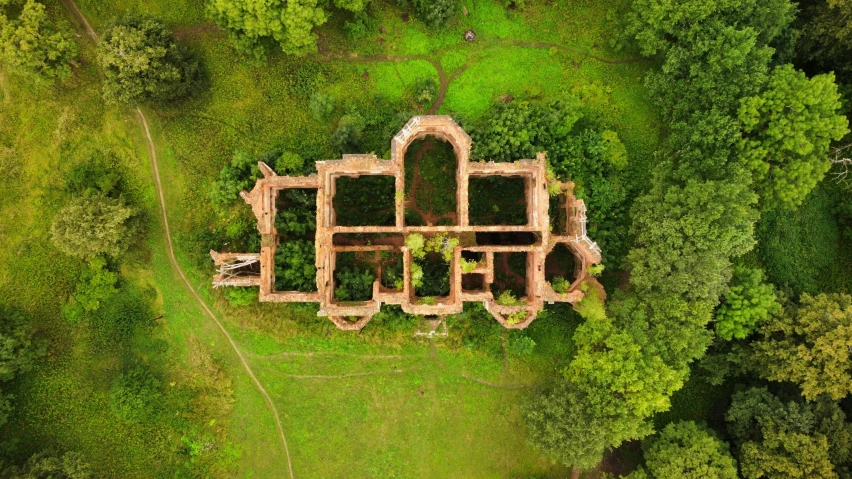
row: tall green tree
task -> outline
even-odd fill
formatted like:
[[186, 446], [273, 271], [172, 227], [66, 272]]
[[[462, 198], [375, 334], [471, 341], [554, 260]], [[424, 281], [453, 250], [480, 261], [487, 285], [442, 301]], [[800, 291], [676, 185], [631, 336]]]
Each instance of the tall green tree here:
[[775, 381], [789, 381], [797, 384], [802, 390], [802, 395], [811, 401], [824, 393], [835, 399], [840, 399], [852, 392], [852, 296], [845, 294], [822, 294], [816, 297], [803, 293], [798, 307], [794, 312], [778, 317], [761, 328], [761, 338], [754, 343], [755, 351], [763, 366], [762, 370], [766, 378]]
[[187, 96], [197, 85], [201, 76], [200, 64], [186, 49], [179, 45], [168, 30], [157, 20], [128, 17], [118, 22], [105, 32], [101, 41], [98, 45], [98, 60], [104, 72], [103, 94], [106, 101], [116, 103], [149, 102], [163, 102]]
[[57, 214], [51, 227], [51, 240], [58, 249], [69, 255], [86, 258], [100, 255], [119, 256], [129, 247], [137, 231], [134, 219], [136, 210], [128, 206], [120, 199], [99, 196], [75, 198]]
[[738, 445], [742, 476], [747, 479], [770, 479], [807, 478], [837, 479], [830, 459], [828, 438], [818, 430], [815, 415], [810, 405], [793, 402], [784, 403], [765, 388], [752, 388], [735, 393], [726, 417], [731, 435]]
[[[266, 58], [266, 44], [272, 42], [277, 43], [284, 53], [301, 56], [317, 51], [314, 28], [325, 23], [327, 16], [316, 0], [211, 0], [207, 5], [207, 15], [223, 29], [227, 31], [236, 48], [261, 60]], [[344, 4], [353, 7], [359, 6], [360, 2], [348, 2]]]
[[809, 80], [803, 72], [794, 69], [792, 65], [785, 65], [774, 68], [764, 93], [743, 99], [739, 114], [744, 136], [740, 146], [744, 162], [753, 174], [756, 186], [765, 206], [793, 207], [799, 205], [830, 168], [831, 164], [827, 156], [831, 141], [840, 139], [849, 132], [847, 119], [839, 113], [841, 106], [840, 97], [832, 74], [817, 75]]
[[9, 19], [0, 12], [0, 61], [13, 71], [23, 74], [40, 82], [46, 83], [70, 77], [72, 73], [70, 64], [77, 57], [78, 48], [68, 28], [50, 19], [44, 5], [34, 0], [27, 0], [19, 16], [15, 19]]
[[634, 205], [634, 229], [638, 246], [627, 255], [631, 266], [631, 283], [639, 292], [681, 297], [688, 300], [709, 300], [715, 302], [732, 275], [729, 258], [746, 253], [754, 246], [753, 231], [756, 214], [751, 206], [757, 199], [743, 180], [733, 179], [729, 181], [688, 181], [684, 184], [665, 185], [658, 181], [649, 193], [637, 199]]
[[725, 340], [738, 339], [744, 339], [756, 330], [759, 322], [769, 319], [770, 315], [781, 313], [781, 306], [778, 302], [772, 285], [763, 283], [763, 270], [738, 266], [734, 270], [733, 280], [724, 296], [724, 301], [717, 310], [715, 317], [716, 322], [715, 327], [717, 335]]
[[647, 469], [654, 479], [737, 479], [737, 465], [730, 453], [728, 444], [720, 440], [714, 432], [705, 426], [700, 426], [691, 421], [668, 424], [658, 437], [652, 437], [643, 442], [644, 457]]

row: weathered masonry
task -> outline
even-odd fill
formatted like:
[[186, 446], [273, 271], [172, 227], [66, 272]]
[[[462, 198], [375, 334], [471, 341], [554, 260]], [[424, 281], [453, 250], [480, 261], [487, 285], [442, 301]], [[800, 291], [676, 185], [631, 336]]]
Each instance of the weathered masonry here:
[[[471, 138], [448, 116], [418, 116], [411, 119], [392, 140], [390, 161], [371, 155], [344, 155], [342, 159], [316, 162], [317, 174], [305, 177], [278, 176], [265, 162], [258, 165], [263, 175], [251, 192], [242, 192], [241, 196], [251, 207], [257, 219], [262, 241], [260, 253], [210, 253], [219, 270], [212, 281], [215, 286], [259, 286], [260, 302], [319, 302], [319, 315], [326, 316], [341, 329], [356, 330], [363, 328], [383, 303], [399, 304], [406, 313], [428, 316], [442, 316], [462, 312], [464, 302], [482, 302], [495, 319], [508, 328], [522, 329], [529, 325], [546, 302], [578, 302], [590, 286], [602, 291], [601, 286], [587, 273], [588, 267], [601, 261], [601, 250], [586, 235], [586, 212], [583, 200], [573, 197], [573, 183], [547, 182], [545, 155], [540, 153], [533, 159], [522, 159], [512, 163], [470, 162]], [[413, 141], [431, 136], [451, 144], [457, 159], [457, 224], [453, 226], [409, 226], [405, 225], [404, 162], [406, 150]], [[316, 292], [276, 291], [274, 257], [279, 238], [274, 225], [277, 198], [282, 189], [317, 189], [316, 230]], [[440, 233], [459, 239], [450, 263], [450, 294], [427, 303], [416, 297], [411, 277], [413, 259], [408, 246], [394, 244], [334, 245], [333, 236], [348, 233], [402, 235], [418, 233], [426, 237]], [[391, 226], [337, 226], [333, 204], [337, 178], [358, 176], [387, 175], [395, 180], [395, 224]], [[372, 299], [364, 302], [339, 302], [334, 297], [335, 282], [334, 275], [337, 254], [345, 252], [376, 254], [382, 251], [391, 251], [403, 255], [403, 288], [391, 289], [380, 283], [380, 271], [373, 285]], [[524, 180], [527, 223], [520, 226], [471, 226], [469, 218], [468, 184], [470, 178], [489, 176], [519, 177]], [[515, 305], [499, 305], [489, 288], [495, 277], [495, 253], [526, 253], [525, 295]], [[567, 292], [557, 293], [545, 279], [545, 258], [558, 245], [565, 245], [574, 256], [573, 280]], [[560, 191], [559, 202], [565, 222], [551, 232], [549, 187]], [[460, 264], [463, 253], [480, 258], [474, 270], [464, 273]], [[472, 291], [463, 288], [463, 275], [478, 275], [483, 284]], [[491, 241], [476, 241], [487, 236]]]

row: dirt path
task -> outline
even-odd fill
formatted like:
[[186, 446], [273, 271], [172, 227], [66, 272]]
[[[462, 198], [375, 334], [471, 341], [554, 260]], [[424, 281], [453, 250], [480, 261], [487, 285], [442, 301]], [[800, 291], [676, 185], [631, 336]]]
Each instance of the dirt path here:
[[[256, 377], [248, 363], [231, 336], [207, 305], [198, 294], [177, 262], [168, 220], [167, 208], [164, 196], [158, 165], [156, 150], [145, 115], [140, 109], [136, 107], [136, 114], [141, 124], [146, 141], [148, 151], [153, 167], [155, 184], [161, 209], [170, 262], [182, 279], [188, 289], [199, 304], [218, 327], [228, 341], [233, 350], [239, 359], [244, 369], [266, 401], [274, 417], [280, 438], [284, 446], [288, 465], [289, 477], [293, 479], [295, 478], [288, 446], [278, 410], [268, 393]], [[98, 36], [80, 10], [72, 0], [62, 0], [63, 4], [74, 14], [83, 25], [89, 37], [97, 44]]]
[[294, 479], [291, 457], [278, 410], [268, 393], [256, 377], [248, 363], [231, 336], [200, 296], [190, 282], [177, 261], [169, 226], [167, 210], [160, 177], [156, 152], [146, 119], [142, 111], [137, 107], [136, 113], [142, 125], [154, 171], [154, 179], [163, 218], [166, 239], [169, 251], [169, 257], [173, 267], [179, 274], [188, 289], [207, 314], [215, 323], [226, 338], [241, 362], [244, 369], [266, 401], [274, 417], [280, 438], [284, 446], [287, 459], [290, 479]]

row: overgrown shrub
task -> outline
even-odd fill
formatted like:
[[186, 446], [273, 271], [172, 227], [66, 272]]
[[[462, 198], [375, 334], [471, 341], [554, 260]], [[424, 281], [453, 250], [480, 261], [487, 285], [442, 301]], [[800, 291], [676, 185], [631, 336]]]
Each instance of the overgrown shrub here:
[[305, 240], [290, 240], [279, 243], [275, 257], [275, 288], [279, 291], [300, 291], [307, 292], [316, 291], [315, 246], [313, 242]]
[[74, 166], [69, 173], [64, 176], [65, 182], [65, 190], [74, 195], [87, 196], [94, 196], [98, 195], [116, 197], [122, 193], [124, 183], [118, 164], [113, 154], [98, 151], [91, 154], [87, 160]]
[[432, 27], [441, 27], [446, 25], [454, 16], [458, 12], [460, 5], [458, 0], [398, 0], [398, 3], [403, 6], [412, 8], [416, 16], [423, 22]]
[[153, 102], [162, 103], [187, 96], [201, 84], [201, 67], [199, 61], [195, 58], [173, 38], [171, 34], [158, 20], [127, 17], [118, 22], [106, 31], [98, 45], [98, 59], [104, 74], [104, 100], [113, 103]]
[[257, 304], [259, 291], [256, 287], [230, 287], [224, 289], [224, 297], [232, 307], [243, 307]]
[[352, 112], [341, 117], [331, 139], [334, 146], [340, 153], [350, 153], [357, 152], [360, 148], [361, 140], [366, 126], [366, 122], [363, 116], [356, 112]]
[[439, 92], [439, 84], [433, 77], [422, 77], [416, 79], [414, 83], [410, 86], [409, 91], [415, 102], [423, 106], [429, 106], [436, 100]]
[[309, 109], [314, 118], [320, 121], [326, 121], [334, 110], [335, 103], [334, 99], [331, 95], [327, 95], [320, 92], [315, 92], [310, 96]]
[[152, 417], [156, 409], [158, 401], [161, 396], [160, 383], [147, 369], [141, 366], [136, 366], [117, 376], [110, 389], [110, 407], [112, 411], [120, 420], [130, 423], [137, 423], [144, 422]]
[[111, 271], [107, 268], [107, 262], [105, 258], [97, 256], [90, 259], [87, 266], [81, 273], [78, 284], [68, 303], [63, 306], [63, 316], [71, 322], [78, 322], [84, 319], [85, 315], [98, 310], [103, 302], [108, 300], [119, 291], [116, 286], [119, 277], [118, 273]]
[[236, 150], [233, 155], [231, 161], [220, 170], [219, 179], [213, 183], [210, 193], [211, 201], [215, 207], [222, 208], [234, 202], [239, 196], [240, 191], [245, 190], [250, 190], [258, 179], [262, 176], [257, 166], [257, 162], [253, 156], [241, 150]]
[[336, 298], [341, 301], [366, 301], [372, 298], [375, 276], [369, 268], [357, 268], [359, 267], [348, 268], [344, 267], [335, 271], [338, 280], [338, 284], [334, 292]]

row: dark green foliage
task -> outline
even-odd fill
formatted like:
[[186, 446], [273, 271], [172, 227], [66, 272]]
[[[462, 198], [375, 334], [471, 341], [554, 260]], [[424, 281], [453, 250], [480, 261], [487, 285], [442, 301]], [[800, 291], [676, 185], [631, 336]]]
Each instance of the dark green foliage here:
[[735, 394], [727, 416], [730, 432], [739, 446], [742, 475], [747, 479], [783, 479], [791, 477], [810, 478], [837, 478], [829, 458], [829, 444], [826, 436], [816, 430], [816, 418], [810, 405], [793, 402], [784, 403], [764, 388], [752, 388]]
[[290, 240], [279, 243], [275, 256], [275, 290], [280, 291], [296, 291], [311, 292], [316, 290], [315, 246], [313, 241], [301, 240]]
[[469, 220], [471, 225], [522, 225], [527, 224], [527, 217], [524, 180], [520, 177], [486, 176], [486, 177], [469, 177]]
[[152, 304], [156, 297], [156, 291], [152, 289], [144, 289], [130, 283], [122, 283], [119, 291], [101, 303], [100, 308], [89, 315], [89, 322], [94, 332], [95, 339], [99, 345], [103, 347], [116, 348], [121, 346], [123, 341], [129, 340], [137, 331], [147, 329], [152, 327], [157, 316], [152, 309]]
[[508, 338], [507, 353], [520, 357], [526, 357], [532, 355], [535, 350], [536, 342], [527, 335], [522, 332], [519, 334], [509, 334]]
[[849, 203], [842, 192], [834, 192], [831, 185], [824, 182], [813, 191], [795, 212], [779, 210], [764, 212], [757, 227], [758, 251], [768, 280], [794, 298], [805, 292], [814, 295], [823, 292], [852, 292], [852, 275], [847, 274], [852, 268], [852, 249], [843, 246], [849, 242], [844, 236], [842, 226], [837, 217], [831, 214], [831, 210], [837, 206], [844, 207]]
[[741, 266], [737, 266], [734, 270], [733, 278], [728, 290], [724, 296], [724, 302], [718, 309], [715, 316], [716, 322], [715, 328], [718, 336], [727, 340], [736, 339], [744, 339], [757, 329], [758, 323], [768, 319], [770, 315], [780, 313], [781, 307], [778, 302], [772, 285], [763, 283], [763, 271], [759, 269], [752, 269]]
[[825, 72], [834, 71], [840, 81], [848, 86], [852, 80], [852, 30], [848, 20], [852, 12], [852, 2], [845, 0], [802, 2], [799, 20], [801, 24], [800, 35], [796, 44], [797, 56], [797, 65], [804, 64], [806, 71]]
[[112, 384], [110, 391], [110, 407], [112, 411], [120, 420], [130, 423], [138, 423], [150, 420], [157, 408], [159, 399], [162, 395], [160, 391], [160, 383], [145, 367], [135, 366], [119, 375]]
[[593, 409], [589, 407], [590, 398], [566, 381], [559, 381], [552, 390], [535, 396], [523, 404], [523, 413], [528, 429], [530, 442], [543, 453], [552, 460], [583, 469], [591, 469], [597, 465], [610, 443], [607, 427], [613, 423], [609, 420], [595, 416]]
[[56, 247], [64, 253], [73, 256], [84, 258], [102, 255], [117, 257], [124, 253], [133, 241], [137, 239], [138, 226], [134, 220], [137, 213], [135, 209], [127, 205], [120, 199], [101, 196], [75, 198], [57, 214], [51, 227], [51, 239]]
[[312, 234], [316, 229], [316, 190], [294, 189], [286, 189], [279, 192], [275, 228], [280, 236], [299, 237]]
[[72, 75], [71, 64], [77, 56], [78, 48], [73, 39], [71, 30], [66, 23], [55, 22], [48, 14], [44, 5], [34, 0], [27, 0], [17, 18], [10, 19], [0, 11], [0, 59], [5, 67], [12, 71], [26, 76], [39, 83], [49, 83], [57, 80], [64, 80]]
[[78, 453], [72, 452], [65, 453], [61, 456], [52, 451], [43, 451], [32, 456], [21, 467], [13, 466], [0, 470], [0, 478], [5, 479], [91, 479], [96, 477], [89, 466]]
[[335, 274], [337, 278], [337, 286], [334, 292], [336, 298], [341, 301], [366, 301], [372, 299], [373, 289], [373, 284], [375, 280], [375, 275], [371, 269], [349, 268], [344, 268], [335, 269]]
[[441, 27], [446, 25], [455, 15], [459, 9], [459, 0], [397, 0], [400, 5], [411, 8], [419, 19], [431, 27]]
[[199, 62], [184, 48], [178, 44], [167, 29], [157, 20], [128, 17], [117, 23], [105, 32], [98, 46], [98, 59], [104, 74], [104, 97], [107, 102], [118, 103], [153, 102], [162, 103], [189, 95], [200, 84], [201, 70]]
[[0, 305], [0, 382], [10, 380], [20, 373], [28, 371], [32, 366], [35, 359], [43, 353], [39, 343], [32, 338], [32, 324], [21, 311], [10, 307]]
[[90, 196], [100, 195], [114, 197], [120, 195], [125, 186], [115, 156], [109, 153], [95, 152], [85, 162], [76, 164], [65, 177], [65, 189], [73, 195]]
[[440, 255], [436, 253], [429, 253], [424, 260], [415, 260], [423, 271], [422, 281], [422, 285], [415, 288], [417, 296], [422, 297], [439, 297], [449, 295], [450, 291], [449, 275], [450, 269], [450, 265], [442, 259]]
[[456, 179], [457, 159], [451, 145], [433, 137], [429, 137], [425, 139], [412, 142], [407, 149], [405, 157], [405, 190], [408, 201], [414, 203], [414, 208], [409, 204], [408, 209], [416, 209], [425, 215], [450, 220], [445, 216], [455, 213], [457, 208], [457, 184]]
[[224, 165], [220, 172], [219, 179], [213, 183], [210, 193], [211, 201], [215, 207], [223, 208], [234, 202], [238, 197], [240, 191], [245, 190], [250, 190], [258, 179], [262, 176], [257, 166], [257, 160], [247, 153], [236, 149], [229, 164]]
[[232, 307], [243, 307], [257, 304], [258, 300], [258, 289], [254, 287], [230, 287], [224, 289], [224, 297]]
[[387, 288], [401, 290], [403, 285], [403, 277], [404, 267], [402, 254], [383, 251], [381, 254], [382, 274], [381, 281], [383, 286]]
[[351, 112], [341, 117], [338, 123], [338, 125], [331, 138], [332, 143], [336, 150], [342, 153], [355, 153], [359, 152], [362, 140], [362, 136], [367, 125], [363, 116], [357, 112]]
[[342, 176], [336, 179], [336, 192], [333, 200], [336, 216], [336, 224], [340, 226], [393, 226], [395, 222], [395, 177], [386, 175], [363, 175], [359, 177]]

